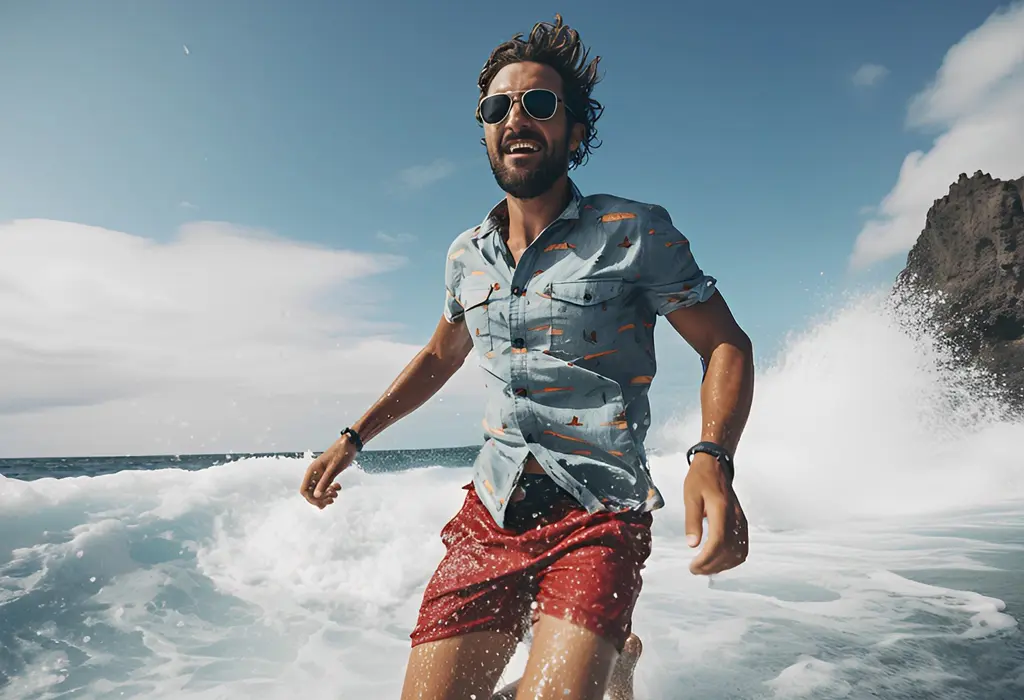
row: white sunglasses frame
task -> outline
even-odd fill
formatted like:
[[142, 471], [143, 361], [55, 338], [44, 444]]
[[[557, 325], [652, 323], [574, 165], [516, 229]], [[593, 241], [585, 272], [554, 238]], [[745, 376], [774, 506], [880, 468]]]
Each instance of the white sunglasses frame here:
[[[553, 118], [557, 113], [557, 108], [560, 103], [569, 115], [576, 116], [563, 99], [552, 90], [544, 88], [532, 88], [527, 90], [517, 91], [509, 91], [485, 96], [479, 100], [476, 111], [476, 119], [482, 125], [497, 126], [508, 118], [515, 104], [517, 95], [518, 100], [527, 116], [538, 122], [547, 121]], [[556, 107], [551, 116], [543, 119], [534, 116], [525, 105], [522, 97], [531, 92], [544, 92], [553, 96], [556, 101]], [[501, 119], [495, 122], [487, 122], [482, 119], [481, 108], [484, 101], [495, 96], [510, 96], [510, 101], [508, 109]]]

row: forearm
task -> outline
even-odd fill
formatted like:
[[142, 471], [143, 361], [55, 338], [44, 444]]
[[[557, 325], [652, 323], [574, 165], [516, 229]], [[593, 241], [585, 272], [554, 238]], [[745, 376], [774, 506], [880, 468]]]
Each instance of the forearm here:
[[752, 347], [748, 338], [744, 335], [732, 341], [719, 343], [707, 359], [707, 370], [701, 388], [702, 425], [701, 440], [713, 442], [725, 448], [731, 455], [735, 452], [750, 411], [753, 396], [754, 372]]
[[428, 346], [419, 352], [392, 383], [385, 392], [352, 427], [358, 433], [364, 444], [405, 416], [417, 409], [437, 393], [462, 365], [465, 357], [446, 357]]

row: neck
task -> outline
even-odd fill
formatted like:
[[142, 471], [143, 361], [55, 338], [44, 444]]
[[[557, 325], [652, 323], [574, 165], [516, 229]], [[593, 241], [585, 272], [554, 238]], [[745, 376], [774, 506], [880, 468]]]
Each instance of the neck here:
[[540, 196], [529, 199], [518, 199], [506, 194], [508, 210], [508, 240], [510, 247], [524, 248], [532, 243], [546, 227], [552, 223], [562, 212], [568, 204], [572, 194], [568, 176], [564, 174], [550, 189]]

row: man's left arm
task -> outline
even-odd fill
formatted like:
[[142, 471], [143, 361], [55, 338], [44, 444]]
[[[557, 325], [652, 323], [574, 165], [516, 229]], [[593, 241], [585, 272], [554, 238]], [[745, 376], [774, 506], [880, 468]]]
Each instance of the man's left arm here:
[[749, 414], [753, 398], [754, 370], [752, 346], [750, 339], [737, 323], [720, 292], [716, 290], [714, 294], [704, 302], [674, 310], [666, 315], [666, 319], [686, 342], [700, 355], [706, 368], [700, 392], [702, 417], [701, 441], [709, 441], [721, 446], [731, 455], [735, 453]]
[[[718, 289], [716, 280], [702, 271], [691, 253], [689, 241], [672, 223], [666, 210], [652, 205], [644, 241], [638, 281], [649, 308], [656, 314], [664, 316], [680, 335], [702, 358], [705, 368], [701, 389], [702, 426], [700, 441], [715, 443], [731, 457], [735, 452], [751, 408], [754, 380], [753, 354], [750, 339], [737, 323]], [[687, 542], [695, 548], [702, 540], [702, 519], [708, 517], [708, 531], [704, 549], [691, 563], [690, 570], [696, 574], [711, 574], [734, 567], [746, 559], [748, 546], [746, 519], [726, 471], [716, 457], [705, 452], [696, 452], [690, 465], [684, 483]]]

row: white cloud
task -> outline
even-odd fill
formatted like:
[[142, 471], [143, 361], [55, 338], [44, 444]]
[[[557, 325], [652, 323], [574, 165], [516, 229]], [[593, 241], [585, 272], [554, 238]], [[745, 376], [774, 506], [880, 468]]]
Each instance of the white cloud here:
[[[363, 412], [422, 346], [394, 340], [400, 296], [372, 277], [405, 264], [403, 258], [322, 248], [277, 238], [266, 233], [218, 223], [189, 224], [167, 244], [102, 228], [49, 220], [22, 220], [0, 225], [0, 454], [53, 455], [324, 448], [343, 425]], [[462, 372], [443, 393], [478, 394], [476, 379]], [[471, 428], [479, 425], [474, 414], [464, 422]]]
[[428, 164], [408, 167], [399, 172], [399, 181], [406, 187], [410, 189], [422, 189], [454, 174], [455, 170], [455, 165], [446, 159], [440, 158]]
[[860, 268], [905, 252], [913, 245], [924, 225], [926, 213], [935, 200], [945, 195], [961, 173], [972, 174], [979, 169], [1003, 180], [1024, 175], [1024, 69], [1024, 4], [1019, 3], [995, 13], [948, 51], [934, 81], [911, 101], [908, 111], [908, 123], [911, 127], [937, 129], [939, 133], [929, 152], [915, 151], [906, 156], [895, 185], [878, 206], [877, 216], [866, 223], [857, 237], [850, 261], [851, 267]]
[[868, 64], [861, 65], [853, 75], [852, 80], [854, 84], [859, 87], [872, 87], [879, 83], [888, 75], [889, 71], [886, 67], [878, 64]]

